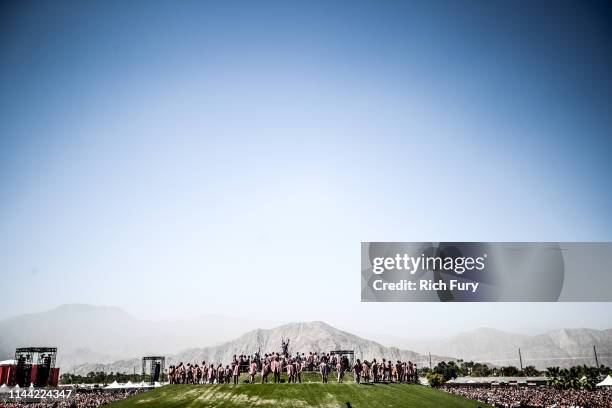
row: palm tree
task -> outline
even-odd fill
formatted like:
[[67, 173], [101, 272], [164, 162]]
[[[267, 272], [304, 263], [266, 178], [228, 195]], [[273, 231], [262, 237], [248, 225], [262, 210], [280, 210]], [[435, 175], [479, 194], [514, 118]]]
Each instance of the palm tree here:
[[558, 367], [547, 367], [546, 371], [549, 385], [554, 386], [552, 387], [558, 388], [561, 386], [560, 373], [560, 368]]

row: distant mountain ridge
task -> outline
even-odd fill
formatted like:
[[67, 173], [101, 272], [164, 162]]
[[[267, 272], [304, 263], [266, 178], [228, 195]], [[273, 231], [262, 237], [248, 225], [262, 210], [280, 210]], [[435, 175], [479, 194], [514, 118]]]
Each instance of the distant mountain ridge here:
[[246, 331], [260, 326], [262, 322], [211, 315], [205, 315], [198, 318], [166, 322], [141, 320], [116, 307], [108, 306], [95, 306], [84, 304], [68, 304], [44, 312], [25, 314], [0, 321], [0, 360], [14, 358], [15, 347], [33, 345], [49, 345], [58, 347], [58, 366], [67, 369], [86, 363], [94, 363], [101, 364], [151, 353], [171, 354], [198, 344], [203, 345], [212, 345], [238, 336]]
[[272, 324], [212, 315], [172, 322], [164, 322], [140, 320], [116, 307], [84, 305], [64, 305], [45, 312], [27, 314], [0, 321], [0, 360], [13, 358], [15, 347], [30, 345], [49, 345], [58, 347], [58, 366], [65, 370], [85, 372], [104, 368], [129, 372], [140, 365], [140, 357], [149, 354], [165, 354], [170, 362], [207, 361], [228, 362], [233, 354], [279, 351], [281, 338], [290, 338], [293, 352], [328, 351], [336, 349], [354, 349], [358, 358], [389, 358], [429, 363], [427, 353], [431, 352], [434, 365], [439, 359], [458, 359], [488, 362], [497, 365], [519, 365], [517, 348], [521, 348], [524, 366], [533, 365], [542, 370], [548, 366], [594, 365], [593, 346], [596, 345], [600, 364], [612, 365], [612, 330], [576, 329], [559, 329], [536, 335], [514, 334], [495, 329], [485, 328], [464, 332], [449, 338], [431, 340], [426, 343], [401, 341], [387, 343], [402, 344], [401, 348], [387, 346], [335, 328], [323, 322], [291, 323], [267, 329]]
[[[289, 348], [292, 355], [297, 352], [307, 354], [311, 351], [321, 353], [327, 353], [333, 350], [354, 350], [356, 358], [372, 360], [374, 358], [417, 362], [420, 365], [427, 363], [429, 357], [409, 350], [401, 350], [395, 347], [388, 347], [335, 328], [326, 323], [319, 321], [310, 322], [290, 323], [270, 329], [258, 329], [248, 332], [234, 340], [213, 347], [197, 348], [191, 348], [167, 357], [168, 364], [183, 362], [199, 363], [203, 361], [227, 364], [231, 360], [233, 355], [252, 354], [258, 351], [262, 353], [280, 352], [282, 338], [290, 341]], [[138, 367], [140, 360], [136, 359], [130, 359], [115, 362], [104, 366], [104, 370], [116, 372], [131, 372], [134, 366]], [[85, 364], [73, 368], [78, 373], [84, 374], [95, 369], [95, 365]], [[448, 360], [453, 358], [432, 355], [432, 363], [435, 364], [442, 360]]]
[[496, 365], [511, 365], [520, 366], [518, 351], [520, 347], [524, 366], [533, 365], [540, 369], [552, 366], [568, 367], [575, 365], [595, 365], [593, 346], [597, 349], [599, 364], [612, 365], [612, 329], [598, 330], [585, 328], [552, 330], [542, 334], [532, 336], [505, 332], [500, 330], [484, 328], [461, 333], [448, 339], [435, 342], [430, 342], [427, 347], [433, 352], [440, 354], [459, 356], [465, 360], [492, 362]]

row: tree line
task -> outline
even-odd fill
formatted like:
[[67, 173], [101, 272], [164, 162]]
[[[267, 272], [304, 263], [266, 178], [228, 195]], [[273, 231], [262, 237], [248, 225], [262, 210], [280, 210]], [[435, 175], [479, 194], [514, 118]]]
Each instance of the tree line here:
[[542, 371], [531, 365], [521, 369], [514, 366], [489, 367], [487, 364], [470, 361], [457, 360], [447, 362], [443, 361], [435, 365], [432, 369], [425, 367], [420, 369], [420, 375], [425, 375], [432, 386], [437, 386], [460, 377], [536, 377], [543, 376], [547, 377], [548, 384], [556, 388], [593, 389], [603, 376], [610, 374], [612, 370], [607, 366], [591, 367], [585, 365], [568, 368], [550, 367]]

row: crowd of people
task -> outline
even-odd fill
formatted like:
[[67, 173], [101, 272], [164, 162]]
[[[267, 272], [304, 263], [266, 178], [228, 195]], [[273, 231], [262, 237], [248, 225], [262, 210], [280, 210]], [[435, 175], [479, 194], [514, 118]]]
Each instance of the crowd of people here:
[[286, 383], [301, 383], [303, 371], [318, 372], [323, 383], [328, 383], [330, 375], [334, 375], [338, 382], [343, 382], [346, 372], [352, 372], [356, 383], [383, 382], [418, 382], [417, 364], [407, 361], [399, 361], [393, 362], [389, 359], [367, 361], [358, 359], [351, 363], [347, 355], [340, 354], [311, 352], [307, 355], [298, 353], [293, 356], [286, 352], [265, 354], [256, 353], [252, 356], [240, 355], [234, 355], [230, 364], [215, 363], [203, 361], [199, 364], [183, 363], [176, 365], [171, 365], [168, 370], [168, 379], [171, 384], [239, 384], [241, 373], [247, 373], [246, 383], [255, 383], [258, 375], [261, 383], [272, 382], [276, 383], [285, 382], [281, 377], [281, 373], [286, 373]]
[[546, 408], [550, 407], [561, 408], [579, 407], [590, 408], [612, 408], [612, 390], [597, 389], [592, 391], [571, 389], [558, 389], [546, 386], [534, 387], [502, 386], [483, 387], [457, 386], [444, 386], [440, 388], [447, 392], [501, 408]]
[[109, 392], [105, 392], [101, 390], [95, 391], [81, 391], [77, 390], [71, 394], [69, 398], [46, 399], [36, 402], [27, 402], [18, 399], [10, 400], [0, 400], [0, 408], [96, 408], [120, 400], [127, 398], [142, 391], [143, 390], [124, 390]]

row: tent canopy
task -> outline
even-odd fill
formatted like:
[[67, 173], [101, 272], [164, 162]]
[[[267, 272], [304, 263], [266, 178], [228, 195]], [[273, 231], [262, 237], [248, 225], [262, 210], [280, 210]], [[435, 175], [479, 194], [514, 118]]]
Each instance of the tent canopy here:
[[605, 386], [612, 387], [612, 378], [609, 374], [604, 380], [596, 385], [598, 387], [603, 387]]
[[109, 389], [113, 389], [122, 388], [122, 386], [116, 381], [115, 381], [104, 388]]

